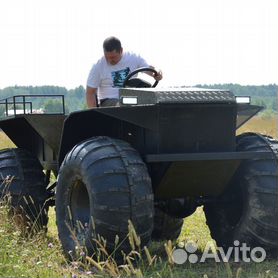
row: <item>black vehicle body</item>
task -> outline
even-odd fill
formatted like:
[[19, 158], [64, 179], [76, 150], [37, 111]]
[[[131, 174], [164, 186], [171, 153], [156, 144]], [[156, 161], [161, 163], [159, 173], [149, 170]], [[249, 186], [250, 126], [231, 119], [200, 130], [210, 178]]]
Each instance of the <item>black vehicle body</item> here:
[[[238, 104], [234, 95], [228, 91], [191, 88], [162, 90], [152, 88], [148, 89], [124, 89], [120, 90], [122, 100], [134, 98], [138, 101], [136, 105], [122, 104], [118, 107], [106, 107], [74, 112], [66, 116], [63, 109], [61, 113], [49, 114], [21, 113], [8, 116], [0, 121], [0, 127], [19, 148], [27, 149], [37, 157], [45, 170], [53, 170], [56, 174], [65, 156], [77, 143], [95, 136], [107, 136], [123, 140], [130, 143], [139, 153], [148, 166], [149, 173], [152, 179], [155, 197], [164, 199], [171, 198], [181, 198], [187, 196], [216, 196], [221, 194], [242, 160], [268, 156], [268, 153], [246, 152], [236, 152], [236, 130], [262, 108], [248, 103]], [[17, 103], [16, 98], [12, 100]], [[1, 101], [4, 106], [5, 101]]]
[[237, 104], [234, 95], [228, 91], [214, 90], [204, 90], [194, 88], [163, 91], [153, 89], [121, 89], [121, 98], [139, 97], [137, 105], [122, 105], [118, 107], [91, 109], [72, 113], [68, 116], [61, 114], [15, 114], [0, 121], [0, 128], [7, 134], [17, 147], [27, 149], [39, 159], [45, 170], [52, 170], [57, 172], [65, 156], [77, 143], [95, 136], [107, 136], [124, 140], [130, 143], [141, 155], [144, 161], [148, 164], [155, 195], [160, 198], [180, 198], [186, 196], [208, 196], [221, 194], [242, 160], [269, 155], [266, 153], [236, 152], [236, 129], [258, 112], [262, 107], [248, 104]]

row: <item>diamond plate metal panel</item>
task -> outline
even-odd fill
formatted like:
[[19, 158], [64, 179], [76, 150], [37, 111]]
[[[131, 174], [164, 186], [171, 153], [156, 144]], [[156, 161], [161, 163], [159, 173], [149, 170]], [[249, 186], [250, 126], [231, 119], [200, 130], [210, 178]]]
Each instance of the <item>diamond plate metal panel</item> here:
[[171, 88], [167, 89], [159, 88], [121, 88], [120, 91], [120, 98], [127, 97], [136, 97], [138, 100], [138, 104], [145, 104], [168, 103], [227, 103], [236, 102], [235, 98], [232, 92], [225, 90], [218, 90], [194, 88], [176, 88], [178, 89]]
[[160, 103], [170, 103], [175, 102], [173, 103], [182, 102], [191, 102], [189, 103], [196, 102], [225, 102], [229, 101], [234, 102], [235, 100], [234, 96], [231, 92], [227, 91], [162, 91], [160, 92], [156, 92], [157, 98], [157, 102]]

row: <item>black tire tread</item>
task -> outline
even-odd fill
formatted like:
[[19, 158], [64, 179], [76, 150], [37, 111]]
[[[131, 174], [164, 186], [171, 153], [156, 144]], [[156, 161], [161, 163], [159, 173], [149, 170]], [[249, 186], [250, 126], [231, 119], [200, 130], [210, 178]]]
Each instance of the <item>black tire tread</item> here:
[[154, 227], [152, 235], [152, 239], [157, 240], [174, 240], [178, 238], [180, 234], [183, 225], [184, 219], [182, 218], [176, 218], [167, 214], [160, 209], [159, 208], [155, 208], [154, 225]]
[[[236, 181], [240, 183], [242, 188], [247, 188], [247, 198], [244, 202], [245, 211], [238, 224], [234, 227], [229, 226], [225, 220], [225, 208], [217, 206], [205, 206], [205, 212], [207, 219], [207, 223], [211, 230], [212, 236], [220, 246], [228, 245], [232, 246], [232, 241], [237, 240], [248, 243], [251, 246], [259, 245], [269, 251], [270, 254], [276, 254], [278, 249], [278, 204], [277, 200], [278, 190], [278, 141], [270, 137], [254, 133], [245, 133], [237, 136], [237, 149], [240, 151], [267, 151], [271, 150], [273, 154], [272, 158], [264, 159], [256, 159], [243, 162], [238, 171], [238, 175]], [[235, 183], [231, 185], [237, 188]]]
[[[46, 190], [45, 177], [42, 167], [38, 160], [28, 151], [18, 148], [8, 148], [0, 151], [0, 192], [2, 199], [9, 194], [10, 198], [10, 204], [11, 208], [10, 213], [12, 216], [15, 212], [21, 214], [23, 219], [27, 216], [27, 220], [31, 222], [25, 225], [34, 225], [34, 220], [36, 229], [42, 229], [47, 225], [48, 219], [47, 212], [48, 208], [44, 205], [49, 195]], [[10, 181], [6, 180], [10, 178]], [[28, 203], [25, 203], [27, 199]]]
[[[56, 198], [57, 202], [57, 220], [59, 236], [65, 251], [68, 249], [69, 244], [66, 242], [64, 224], [64, 219], [61, 219], [64, 204], [59, 189], [66, 180], [65, 168], [69, 168], [73, 169], [78, 168], [82, 173], [82, 179], [89, 181], [87, 187], [91, 187], [88, 191], [92, 192], [94, 200], [93, 204], [94, 216], [94, 221], [96, 225], [96, 234], [101, 234], [107, 241], [107, 246], [113, 246], [116, 234], [123, 240], [127, 236], [128, 230], [128, 225], [127, 221], [131, 220], [138, 234], [141, 238], [142, 244], [147, 244], [150, 238], [153, 227], [153, 197], [151, 183], [146, 167], [139, 155], [130, 145], [122, 140], [102, 136], [92, 138], [82, 142], [73, 148], [66, 156], [60, 168], [58, 181]], [[124, 242], [121, 249], [126, 250], [130, 247]], [[119, 182], [112, 182], [117, 178]], [[103, 180], [109, 185], [104, 185]]]

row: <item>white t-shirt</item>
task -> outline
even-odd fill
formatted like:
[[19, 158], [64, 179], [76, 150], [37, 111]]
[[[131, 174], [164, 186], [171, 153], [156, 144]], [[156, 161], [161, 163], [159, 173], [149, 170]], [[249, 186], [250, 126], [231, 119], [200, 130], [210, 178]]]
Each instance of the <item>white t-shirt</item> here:
[[143, 67], [149, 67], [146, 61], [140, 56], [133, 53], [124, 52], [122, 57], [120, 61], [116, 65], [112, 65], [107, 62], [104, 56], [95, 64], [93, 66], [89, 74], [87, 81], [87, 86], [93, 88], [98, 88], [98, 92], [97, 92], [99, 100], [106, 98], [119, 98], [119, 88], [122, 87], [124, 81], [127, 75], [138, 68]]

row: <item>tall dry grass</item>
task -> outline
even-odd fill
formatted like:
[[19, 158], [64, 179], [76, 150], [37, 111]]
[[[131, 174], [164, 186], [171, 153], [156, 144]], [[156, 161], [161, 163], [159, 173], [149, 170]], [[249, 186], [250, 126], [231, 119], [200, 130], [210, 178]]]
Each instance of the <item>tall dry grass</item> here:
[[261, 117], [257, 116], [248, 121], [248, 122], [238, 129], [237, 133], [239, 134], [245, 132], [253, 132], [260, 133], [266, 135], [272, 136], [274, 138], [278, 138], [278, 116], [276, 117]]
[[0, 131], [0, 149], [9, 148], [17, 147], [15, 145], [5, 133], [1, 130]]

